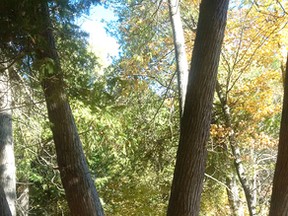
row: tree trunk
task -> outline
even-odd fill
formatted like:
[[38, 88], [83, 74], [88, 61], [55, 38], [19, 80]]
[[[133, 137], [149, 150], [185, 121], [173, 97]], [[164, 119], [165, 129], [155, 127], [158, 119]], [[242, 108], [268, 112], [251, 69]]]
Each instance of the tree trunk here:
[[244, 216], [244, 211], [243, 206], [241, 202], [241, 200], [239, 196], [239, 189], [237, 183], [235, 173], [234, 175], [234, 172], [232, 176], [227, 176], [226, 179], [226, 184], [229, 189], [229, 190], [227, 189], [228, 198], [231, 210], [232, 210], [233, 215], [238, 216]]
[[[21, 216], [28, 216], [29, 210], [29, 183], [23, 183], [25, 184], [21, 185], [21, 193], [18, 198], [18, 203], [17, 214]], [[18, 189], [19, 191], [19, 188]]]
[[249, 213], [250, 216], [252, 216], [256, 214], [256, 209], [253, 201], [254, 199], [252, 191], [251, 191], [247, 175], [241, 159], [240, 149], [237, 143], [235, 136], [235, 132], [232, 125], [231, 118], [230, 109], [224, 96], [220, 85], [218, 81], [217, 82], [216, 87], [216, 91], [220, 101], [225, 121], [225, 123], [226, 127], [230, 129], [228, 137], [229, 144], [234, 158], [234, 164], [238, 178], [244, 191], [245, 196], [248, 209]]
[[284, 216], [288, 215], [288, 186], [287, 182], [288, 176], [288, 156], [287, 158], [288, 152], [288, 78], [287, 74], [288, 68], [288, 57], [287, 57], [285, 77], [284, 86], [284, 94], [281, 123], [279, 138], [278, 153], [276, 165], [273, 182], [272, 196], [271, 199], [270, 211], [269, 216]]
[[93, 181], [90, 174], [76, 126], [64, 88], [63, 74], [62, 73], [58, 54], [56, 50], [55, 41], [52, 31], [52, 29], [47, 3], [43, 3], [40, 8], [39, 19], [42, 19], [42, 24], [40, 27], [39, 32], [41, 32], [40, 38], [37, 45], [37, 49], [36, 53], [38, 62], [41, 62], [40, 69], [40, 73], [43, 78], [42, 83], [43, 88], [48, 111], [48, 116], [51, 126], [54, 141], [56, 148], [57, 160], [60, 172], [62, 183], [65, 190], [66, 196], [71, 213], [74, 216], [100, 216], [104, 215], [100, 200]]
[[0, 187], [0, 215], [3, 216], [12, 216], [8, 203], [6, 197], [6, 195], [2, 186], [1, 184]]
[[213, 98], [217, 76], [221, 47], [223, 41], [229, 0], [203, 0], [200, 7], [200, 12], [195, 43], [193, 52], [186, 97], [185, 107], [181, 124], [180, 138], [175, 169], [167, 215], [170, 216], [184, 216], [189, 215], [198, 216], [200, 209], [200, 200], [202, 189], [204, 176], [206, 156], [207, 154], [206, 143], [208, 139], [211, 119], [211, 114]]
[[6, 195], [6, 199], [9, 205], [10, 211], [13, 216], [16, 215], [16, 209], [15, 205], [16, 199], [16, 172], [14, 152], [12, 129], [12, 108], [11, 110], [12, 102], [12, 95], [11, 88], [8, 71], [7, 70], [0, 70], [0, 183]]
[[169, 7], [169, 13], [172, 26], [174, 42], [175, 51], [177, 68], [178, 88], [179, 93], [180, 111], [181, 116], [183, 115], [186, 93], [187, 89], [188, 75], [188, 63], [186, 55], [185, 46], [185, 42], [184, 33], [181, 20], [180, 11], [180, 7], [179, 0], [170, 0], [168, 1]]

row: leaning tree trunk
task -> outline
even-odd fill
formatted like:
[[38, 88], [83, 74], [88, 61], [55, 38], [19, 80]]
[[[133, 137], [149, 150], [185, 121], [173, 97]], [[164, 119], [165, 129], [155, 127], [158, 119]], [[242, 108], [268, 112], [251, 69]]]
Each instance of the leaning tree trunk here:
[[203, 0], [200, 6], [200, 13], [192, 59], [188, 83], [185, 106], [183, 117], [181, 124], [180, 138], [175, 169], [167, 215], [172, 216], [198, 216], [200, 209], [200, 200], [202, 189], [204, 176], [206, 156], [207, 154], [206, 143], [208, 139], [211, 119], [211, 114], [213, 98], [217, 76], [221, 47], [223, 41], [229, 0]]
[[239, 180], [243, 189], [245, 196], [248, 209], [249, 213], [250, 216], [256, 215], [256, 211], [255, 202], [253, 202], [254, 198], [254, 196], [253, 192], [250, 187], [248, 179], [248, 176], [246, 172], [241, 158], [240, 149], [237, 143], [237, 141], [235, 137], [235, 132], [232, 123], [230, 109], [225, 98], [219, 82], [217, 80], [216, 87], [216, 91], [220, 101], [222, 110], [224, 117], [225, 121], [225, 125], [230, 131], [229, 130], [228, 140], [232, 153], [233, 156], [235, 169]]
[[180, 11], [180, 7], [179, 0], [170, 0], [168, 1], [169, 7], [169, 13], [172, 26], [174, 42], [175, 51], [177, 68], [178, 88], [179, 94], [180, 110], [181, 116], [183, 115], [185, 102], [188, 78], [188, 63], [186, 55], [184, 33], [181, 20]]
[[[15, 163], [14, 150], [12, 130], [12, 95], [10, 82], [9, 78], [9, 74], [7, 70], [2, 69], [0, 72], [0, 183], [5, 193], [8, 204], [10, 209], [11, 215], [16, 215], [16, 206], [15, 208], [16, 200], [16, 170]], [[4, 66], [1, 67], [4, 68]]]
[[288, 186], [287, 182], [288, 176], [288, 75], [287, 77], [288, 69], [288, 58], [287, 56], [286, 69], [284, 83], [284, 94], [281, 123], [279, 138], [278, 153], [276, 165], [273, 182], [272, 196], [271, 200], [270, 211], [269, 216], [288, 216]]
[[64, 88], [64, 82], [58, 54], [56, 50], [55, 41], [52, 31], [53, 31], [50, 20], [48, 7], [47, 3], [43, 3], [40, 8], [40, 12], [38, 18], [41, 22], [39, 39], [38, 44], [36, 44], [37, 49], [36, 53], [36, 57], [39, 63], [40, 73], [42, 77], [42, 84], [48, 111], [48, 116], [51, 126], [54, 141], [56, 148], [57, 160], [62, 182], [70, 210], [72, 216], [100, 216], [104, 215], [100, 200], [93, 181], [90, 174], [86, 160], [84, 155], [82, 146], [72, 113]]

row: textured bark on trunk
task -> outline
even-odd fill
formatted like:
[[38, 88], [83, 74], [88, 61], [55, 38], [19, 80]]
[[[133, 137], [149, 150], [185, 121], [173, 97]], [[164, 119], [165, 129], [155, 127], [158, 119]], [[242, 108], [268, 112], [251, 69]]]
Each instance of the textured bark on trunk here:
[[12, 102], [12, 95], [11, 88], [8, 71], [0, 70], [0, 183], [6, 195], [6, 199], [8, 203], [12, 216], [16, 215], [16, 209], [15, 205], [16, 199], [16, 170], [15, 163], [14, 150], [12, 130], [12, 108], [11, 110]]
[[12, 216], [8, 203], [6, 197], [5, 193], [2, 186], [0, 184], [0, 215], [3, 216]]
[[170, 0], [168, 1], [169, 7], [169, 13], [172, 26], [174, 43], [176, 59], [177, 68], [178, 88], [179, 93], [180, 111], [181, 116], [183, 115], [186, 93], [187, 89], [188, 75], [188, 63], [186, 55], [184, 33], [181, 20], [180, 11], [180, 7], [179, 0]]
[[288, 186], [287, 182], [288, 176], [288, 78], [287, 74], [288, 68], [288, 57], [287, 57], [285, 77], [284, 86], [284, 96], [282, 112], [281, 124], [280, 129], [278, 149], [278, 153], [276, 165], [273, 182], [272, 196], [271, 200], [270, 211], [269, 216], [288, 216]]
[[254, 199], [252, 191], [251, 191], [247, 175], [241, 159], [240, 149], [237, 143], [235, 136], [235, 132], [232, 125], [231, 118], [230, 109], [224, 96], [220, 85], [218, 81], [217, 82], [216, 87], [216, 91], [220, 101], [222, 110], [224, 116], [225, 122], [225, 126], [230, 129], [228, 137], [229, 144], [234, 158], [234, 164], [238, 178], [240, 182], [244, 192], [248, 209], [249, 213], [250, 216], [256, 215], [256, 211]]
[[208, 139], [211, 119], [211, 113], [219, 62], [221, 47], [223, 41], [229, 0], [203, 0], [200, 7], [200, 12], [195, 43], [192, 58], [191, 67], [189, 75], [187, 91], [185, 103], [185, 107], [181, 124], [180, 138], [172, 186], [167, 215], [170, 216], [198, 216], [200, 208], [200, 199], [202, 190], [205, 167], [206, 156], [207, 154], [206, 143]]
[[69, 103], [64, 90], [64, 83], [58, 54], [56, 50], [55, 41], [52, 30], [47, 3], [43, 3], [40, 8], [39, 19], [42, 19], [42, 24], [40, 27], [41, 37], [37, 46], [37, 60], [43, 64], [40, 67], [41, 73], [43, 77], [42, 83], [48, 111], [48, 116], [51, 126], [54, 141], [56, 148], [57, 160], [60, 172], [62, 183], [65, 190], [66, 196], [71, 214], [74, 216], [100, 216], [104, 215], [100, 200], [95, 187], [94, 182], [91, 177], [78, 133]]

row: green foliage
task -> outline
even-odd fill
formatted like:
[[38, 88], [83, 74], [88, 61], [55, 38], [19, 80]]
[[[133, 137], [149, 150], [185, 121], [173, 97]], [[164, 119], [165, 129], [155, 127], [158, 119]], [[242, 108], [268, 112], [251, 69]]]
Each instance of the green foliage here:
[[[105, 4], [112, 7], [119, 20], [108, 25], [107, 29], [118, 41], [121, 46], [121, 54], [101, 75], [98, 71], [103, 70], [96, 56], [87, 49], [86, 34], [73, 22], [76, 17], [87, 10], [92, 1], [81, 0], [77, 1], [48, 1], [67, 92], [70, 98], [71, 106], [91, 172], [103, 203], [106, 215], [165, 215], [168, 201], [179, 135], [179, 117], [172, 35], [168, 14], [168, 5], [163, 1], [113, 1]], [[275, 53], [275, 48], [284, 43], [278, 31], [284, 18], [280, 17], [278, 21], [270, 14], [268, 19], [261, 13], [256, 10], [250, 1], [232, 3], [219, 73], [219, 80], [230, 108], [232, 123], [237, 142], [243, 154], [242, 158], [250, 179], [257, 175], [258, 210], [264, 212], [268, 205], [272, 172], [274, 168], [274, 158], [280, 122], [281, 95], [282, 87], [280, 69], [281, 56]], [[1, 47], [1, 56], [10, 57], [17, 56], [17, 70], [20, 77], [14, 83], [15, 106], [20, 108], [14, 110], [14, 138], [17, 167], [18, 195], [22, 193], [24, 185], [28, 184], [30, 191], [30, 213], [40, 215], [69, 215], [56, 161], [55, 151], [40, 84], [44, 73], [49, 73], [55, 69], [55, 63], [48, 58], [36, 63], [33, 45], [40, 31], [31, 23], [40, 21], [34, 18], [35, 1], [18, 2], [5, 0], [0, 6], [0, 23], [3, 27], [0, 31]], [[208, 145], [208, 156], [201, 208], [203, 215], [232, 215], [227, 197], [226, 186], [226, 177], [234, 173], [233, 158], [228, 143], [229, 128], [225, 128], [225, 119], [218, 99], [215, 99], [210, 141]], [[192, 54], [199, 1], [182, 1], [181, 8], [187, 43], [187, 55]], [[7, 12], [12, 8], [16, 10], [12, 13]], [[244, 197], [240, 190], [240, 198]]]
[[[83, 143], [85, 152], [91, 169], [91, 173], [97, 177], [96, 182], [103, 201], [105, 210], [108, 215], [121, 215], [126, 214], [139, 215], [143, 214], [152, 215], [164, 215], [167, 204], [173, 168], [171, 161], [173, 161], [176, 149], [177, 137], [171, 134], [171, 130], [177, 130], [173, 126], [168, 123], [170, 116], [169, 109], [163, 107], [155, 119], [151, 119], [152, 114], [155, 114], [159, 105], [159, 96], [147, 89], [144, 94], [139, 95], [139, 92], [131, 93], [129, 103], [124, 106], [120, 105], [124, 99], [122, 95], [115, 98], [116, 104], [100, 108], [98, 104], [94, 103], [93, 109], [78, 102], [72, 103], [75, 117]], [[148, 103], [144, 101], [153, 99], [155, 103]]]

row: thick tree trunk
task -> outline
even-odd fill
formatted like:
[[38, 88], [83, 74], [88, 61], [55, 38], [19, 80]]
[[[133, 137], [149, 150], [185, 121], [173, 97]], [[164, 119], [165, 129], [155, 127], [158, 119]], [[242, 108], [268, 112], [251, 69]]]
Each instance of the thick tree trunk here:
[[54, 141], [56, 148], [57, 160], [60, 172], [62, 183], [65, 190], [66, 196], [71, 213], [74, 216], [100, 216], [104, 215], [102, 207], [93, 181], [91, 177], [83, 151], [82, 144], [80, 140], [70, 106], [64, 90], [64, 83], [60, 64], [58, 54], [56, 50], [54, 37], [52, 31], [47, 3], [41, 5], [39, 19], [42, 19], [42, 25], [39, 30], [42, 34], [37, 46], [37, 55], [38, 61], [42, 63], [40, 67], [41, 73], [43, 77], [42, 84], [47, 105], [49, 121], [50, 121]]
[[174, 43], [176, 58], [177, 69], [178, 87], [179, 94], [180, 110], [181, 116], [183, 115], [186, 93], [187, 89], [188, 75], [188, 63], [186, 55], [185, 46], [185, 42], [184, 33], [181, 20], [179, 0], [169, 0], [168, 2], [169, 6], [169, 10], [170, 18], [172, 26], [173, 33]]
[[14, 152], [12, 129], [12, 95], [11, 88], [8, 71], [0, 70], [0, 183], [6, 195], [6, 200], [7, 200], [12, 216], [16, 215], [16, 209], [15, 205], [16, 199], [16, 172]]
[[6, 195], [3, 189], [2, 185], [0, 185], [0, 215], [3, 216], [12, 216], [8, 203], [6, 197]]
[[186, 97], [185, 107], [181, 124], [180, 138], [175, 169], [167, 215], [172, 216], [198, 216], [200, 209], [200, 199], [202, 190], [207, 152], [206, 145], [209, 135], [209, 131], [211, 119], [211, 114], [213, 98], [217, 76], [221, 47], [223, 41], [229, 0], [203, 0], [200, 7], [200, 12], [195, 43], [193, 52]]
[[235, 132], [232, 125], [231, 118], [230, 109], [224, 96], [220, 85], [217, 80], [216, 89], [217, 95], [218, 95], [225, 120], [225, 123], [226, 127], [230, 129], [228, 137], [229, 144], [234, 158], [234, 164], [238, 178], [244, 191], [245, 196], [248, 209], [249, 213], [250, 216], [252, 216], [256, 214], [255, 202], [253, 202], [254, 199], [252, 191], [251, 191], [247, 175], [241, 159], [240, 149], [237, 143], [235, 136]]
[[284, 86], [284, 96], [281, 122], [279, 139], [278, 152], [277, 160], [276, 165], [273, 182], [272, 196], [271, 200], [270, 211], [269, 216], [288, 216], [288, 186], [287, 182], [288, 176], [288, 75], [287, 77], [288, 69], [288, 57], [287, 57], [285, 77]]

